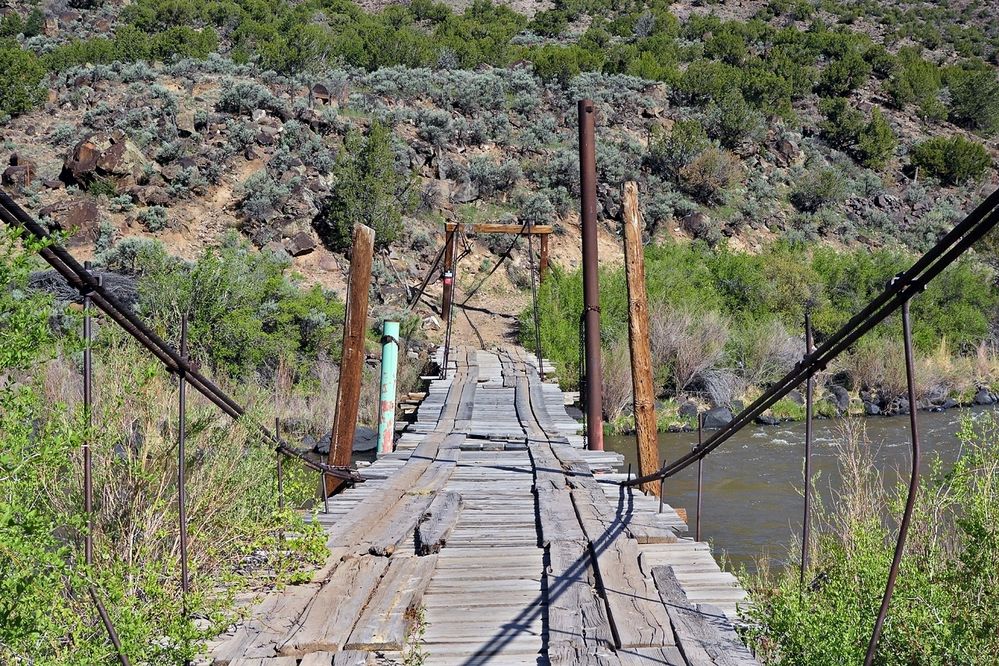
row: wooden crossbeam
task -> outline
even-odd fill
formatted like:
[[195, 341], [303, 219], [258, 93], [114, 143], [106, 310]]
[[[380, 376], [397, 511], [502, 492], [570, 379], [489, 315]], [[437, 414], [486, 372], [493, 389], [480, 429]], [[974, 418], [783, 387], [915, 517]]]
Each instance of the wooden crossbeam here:
[[529, 226], [521, 224], [507, 223], [465, 223], [445, 222], [445, 228], [446, 232], [461, 231], [468, 233], [507, 233], [527, 235], [546, 235], [551, 234], [555, 231], [552, 225], [533, 225]]

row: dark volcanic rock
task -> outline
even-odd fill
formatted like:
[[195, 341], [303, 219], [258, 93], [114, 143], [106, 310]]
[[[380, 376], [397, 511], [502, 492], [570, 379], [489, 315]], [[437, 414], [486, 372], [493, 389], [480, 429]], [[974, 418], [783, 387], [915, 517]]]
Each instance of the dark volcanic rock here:
[[831, 385], [827, 387], [829, 394], [828, 399], [836, 408], [840, 413], [844, 413], [848, 410], [850, 402], [850, 397], [846, 388], [836, 385]]
[[716, 407], [704, 413], [703, 420], [703, 427], [706, 429], [717, 429], [722, 427], [732, 420], [733, 416], [732, 411], [726, 407]]
[[69, 232], [70, 236], [67, 244], [71, 247], [93, 243], [97, 238], [101, 218], [99, 208], [91, 197], [85, 197], [54, 204], [44, 207], [39, 212], [39, 217], [48, 217], [51, 221], [50, 226], [56, 229]]
[[974, 405], [985, 406], [994, 404], [995, 400], [986, 388], [980, 388], [973, 399]]

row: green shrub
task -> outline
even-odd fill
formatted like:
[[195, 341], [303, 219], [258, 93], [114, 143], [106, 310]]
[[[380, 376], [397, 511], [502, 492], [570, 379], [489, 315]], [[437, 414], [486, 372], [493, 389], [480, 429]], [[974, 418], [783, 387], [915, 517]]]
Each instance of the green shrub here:
[[819, 79], [819, 89], [825, 96], [842, 96], [847, 95], [864, 84], [871, 75], [871, 67], [857, 51], [851, 49], [841, 57], [829, 63], [823, 70]]
[[859, 160], [864, 166], [877, 169], [883, 168], [894, 152], [898, 144], [897, 137], [879, 108], [873, 108], [871, 120], [861, 131], [857, 140], [856, 151]]
[[939, 68], [933, 63], [925, 60], [910, 52], [904, 52], [901, 58], [901, 65], [890, 77], [886, 84], [886, 90], [894, 105], [901, 109], [910, 104], [916, 104], [924, 118], [939, 120], [945, 117], [947, 112], [939, 97], [942, 80]]
[[388, 127], [376, 122], [372, 124], [366, 138], [354, 130], [349, 134], [333, 168], [333, 183], [330, 194], [313, 223], [323, 242], [332, 248], [342, 250], [350, 246], [354, 224], [364, 224], [375, 230], [376, 246], [386, 247], [394, 241], [401, 230], [403, 213], [411, 209], [417, 194], [412, 185], [412, 175], [398, 170], [392, 143], [392, 134]]
[[17, 116], [30, 110], [43, 101], [45, 91], [41, 84], [46, 71], [37, 57], [29, 51], [23, 50], [17, 46], [0, 42], [0, 113], [12, 116]]
[[946, 184], [961, 184], [969, 180], [980, 178], [992, 165], [992, 160], [984, 146], [961, 136], [935, 137], [922, 142], [913, 147], [911, 151], [911, 159], [913, 166], [920, 168], [929, 175], [939, 178]]
[[950, 97], [949, 110], [953, 121], [989, 137], [999, 130], [999, 78], [991, 65], [981, 67], [955, 68], [948, 71], [946, 79]]
[[822, 208], [839, 202], [846, 196], [847, 190], [845, 179], [842, 173], [833, 167], [827, 167], [816, 170], [809, 169], [802, 178], [798, 179], [791, 193], [790, 198], [792, 204], [801, 211], [814, 212]]
[[677, 182], [680, 170], [711, 145], [703, 126], [697, 120], [691, 119], [677, 120], [668, 132], [657, 130], [650, 142], [649, 151], [646, 161], [652, 172]]
[[759, 113], [748, 104], [742, 94], [737, 91], [729, 91], [710, 104], [706, 112], [706, 126], [710, 134], [724, 146], [730, 148], [737, 148], [760, 131], [763, 125], [763, 120]]
[[696, 199], [706, 204], [724, 203], [728, 192], [734, 185], [741, 181], [742, 167], [737, 157], [730, 152], [722, 149], [712, 147], [705, 150], [680, 170], [679, 181], [682, 189]]

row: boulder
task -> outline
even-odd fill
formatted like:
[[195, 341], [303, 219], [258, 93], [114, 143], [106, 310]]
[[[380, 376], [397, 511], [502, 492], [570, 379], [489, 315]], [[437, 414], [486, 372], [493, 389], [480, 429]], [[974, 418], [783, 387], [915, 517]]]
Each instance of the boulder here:
[[864, 411], [865, 415], [870, 416], [878, 415], [882, 413], [880, 406], [876, 403], [872, 402], [864, 402]]
[[303, 231], [294, 234], [284, 242], [284, 248], [292, 257], [296, 257], [308, 254], [315, 250], [316, 243], [312, 236]]
[[993, 397], [986, 388], [980, 388], [974, 397], [973, 402], [974, 405], [983, 406], [991, 405], [995, 403], [995, 401]]
[[39, 217], [48, 217], [51, 221], [50, 226], [55, 229], [70, 233], [67, 245], [73, 247], [90, 244], [96, 241], [98, 234], [101, 217], [99, 208], [91, 197], [84, 197], [62, 202], [44, 207], [39, 211]]
[[183, 137], [193, 135], [196, 131], [196, 127], [195, 114], [194, 110], [185, 108], [178, 111], [175, 118], [178, 134]]
[[716, 407], [704, 413], [703, 420], [703, 427], [706, 429], [717, 429], [722, 427], [731, 421], [733, 417], [732, 411], [726, 407]]
[[469, 203], [478, 199], [480, 195], [477, 187], [469, 181], [464, 181], [451, 189], [450, 198], [451, 202], [457, 204]]
[[838, 385], [830, 385], [826, 387], [829, 394], [828, 401], [834, 405], [838, 412], [844, 413], [849, 410], [850, 401], [850, 397], [846, 388]]
[[948, 398], [938, 405], [942, 410], [952, 409], [960, 406], [958, 401], [952, 398]]
[[129, 194], [135, 203], [145, 206], [155, 205], [166, 206], [170, 204], [172, 199], [166, 189], [160, 187], [148, 186], [135, 186], [129, 190]]
[[112, 179], [120, 191], [145, 179], [145, 174], [151, 163], [147, 160], [138, 146], [119, 132], [109, 133], [98, 133], [82, 140], [76, 145], [64, 162], [60, 178], [65, 184], [85, 186], [99, 178]]
[[33, 178], [33, 172], [28, 166], [17, 166], [11, 165], [6, 168], [2, 175], [2, 184], [8, 186], [20, 188], [27, 187], [31, 182]]
[[771, 426], [775, 426], [780, 424], [780, 420], [774, 416], [770, 414], [763, 414], [755, 418], [755, 422], [759, 425]]
[[693, 401], [688, 400], [680, 405], [678, 409], [678, 415], [682, 418], [696, 418], [698, 411], [698, 405]]

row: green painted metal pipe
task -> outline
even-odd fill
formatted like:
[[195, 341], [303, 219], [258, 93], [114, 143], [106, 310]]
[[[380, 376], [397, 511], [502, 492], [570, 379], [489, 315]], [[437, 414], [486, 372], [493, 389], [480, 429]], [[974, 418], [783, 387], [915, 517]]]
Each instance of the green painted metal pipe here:
[[397, 385], [397, 373], [399, 346], [398, 339], [400, 328], [399, 322], [384, 321], [383, 328], [381, 366], [380, 397], [377, 453], [392, 453], [395, 425], [395, 408]]

